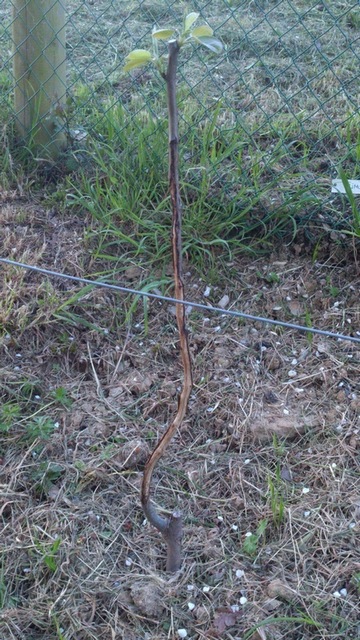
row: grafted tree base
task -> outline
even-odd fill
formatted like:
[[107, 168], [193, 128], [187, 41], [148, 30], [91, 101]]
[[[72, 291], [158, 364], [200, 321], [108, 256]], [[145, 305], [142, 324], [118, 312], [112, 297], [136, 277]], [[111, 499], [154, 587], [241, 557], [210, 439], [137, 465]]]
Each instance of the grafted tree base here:
[[181, 512], [177, 510], [173, 512], [169, 518], [162, 518], [157, 512], [153, 504], [149, 501], [146, 505], [143, 503], [143, 509], [146, 516], [151, 525], [155, 527], [162, 535], [167, 545], [167, 552], [166, 571], [174, 573], [181, 568], [182, 547], [181, 546], [183, 534], [182, 516]]

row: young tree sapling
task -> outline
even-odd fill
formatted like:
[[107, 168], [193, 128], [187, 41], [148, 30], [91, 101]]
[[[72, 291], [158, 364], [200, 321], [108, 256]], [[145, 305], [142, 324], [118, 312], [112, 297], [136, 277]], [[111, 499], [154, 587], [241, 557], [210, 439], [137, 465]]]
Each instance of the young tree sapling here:
[[[151, 500], [150, 495], [152, 475], [155, 467], [175, 433], [180, 427], [185, 416], [192, 387], [192, 371], [186, 324], [185, 307], [181, 303], [184, 299], [184, 287], [182, 271], [182, 208], [179, 177], [179, 145], [178, 114], [176, 96], [176, 80], [178, 57], [181, 47], [191, 41], [198, 42], [214, 53], [222, 52], [222, 43], [214, 37], [212, 29], [208, 25], [194, 26], [200, 15], [194, 11], [185, 16], [181, 31], [173, 28], [154, 29], [152, 34], [153, 50], [135, 49], [127, 56], [124, 70], [129, 71], [152, 62], [166, 82], [169, 132], [168, 148], [169, 152], [169, 184], [172, 207], [172, 251], [174, 278], [175, 298], [179, 301], [176, 305], [176, 316], [180, 342], [180, 351], [183, 369], [183, 386], [178, 398], [178, 406], [176, 414], [150, 456], [145, 466], [141, 492], [141, 500], [143, 511], [149, 522], [159, 530], [167, 544], [167, 571], [174, 572], [181, 567], [182, 514], [176, 509], [168, 519], [160, 516]], [[164, 57], [158, 55], [158, 40], [167, 40], [168, 46], [167, 67], [164, 66]]]

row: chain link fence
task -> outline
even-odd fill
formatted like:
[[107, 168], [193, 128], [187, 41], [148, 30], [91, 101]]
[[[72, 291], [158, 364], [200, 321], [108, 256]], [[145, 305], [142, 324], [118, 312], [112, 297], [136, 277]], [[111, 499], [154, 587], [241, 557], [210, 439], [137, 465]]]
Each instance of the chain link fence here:
[[[206, 174], [210, 187], [220, 198], [235, 199], [238, 207], [246, 207], [249, 215], [284, 217], [291, 210], [294, 221], [317, 220], [320, 225], [341, 225], [349, 210], [338, 195], [331, 194], [331, 179], [337, 177], [340, 166], [350, 178], [360, 177], [360, 126], [359, 104], [360, 70], [360, 7], [358, 1], [342, 0], [220, 0], [184, 2], [169, 0], [85, 0], [64, 0], [66, 28], [66, 102], [57, 115], [59, 131], [69, 139], [73, 148], [106, 138], [115, 105], [120, 105], [139, 130], [151, 120], [152, 129], [148, 136], [149, 157], [157, 135], [166, 135], [163, 118], [166, 114], [163, 82], [146, 67], [125, 75], [122, 70], [125, 56], [134, 48], [148, 48], [151, 44], [151, 32], [154, 26], [175, 26], [180, 24], [186, 9], [200, 12], [201, 21], [209, 23], [224, 45], [223, 53], [217, 57], [198, 46], [189, 46], [182, 52], [179, 73], [179, 96], [183, 157], [186, 162], [186, 181], [196, 189]], [[0, 113], [19, 118], [13, 107], [14, 30], [13, 25], [15, 0], [1, 0], [0, 55]], [[136, 143], [136, 137], [127, 141], [129, 152]], [[25, 11], [31, 1], [24, 0], [22, 4]], [[52, 71], [59, 76], [60, 65]]]

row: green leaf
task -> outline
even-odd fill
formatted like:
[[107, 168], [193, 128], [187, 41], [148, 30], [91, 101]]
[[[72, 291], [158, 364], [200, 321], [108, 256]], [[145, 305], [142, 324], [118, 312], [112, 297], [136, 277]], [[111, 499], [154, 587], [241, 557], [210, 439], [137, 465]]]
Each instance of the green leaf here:
[[134, 49], [125, 59], [125, 64], [123, 68], [124, 71], [128, 71], [133, 69], [139, 67], [143, 66], [150, 62], [152, 58], [152, 54], [148, 51], [143, 49]]
[[222, 52], [221, 51], [223, 50], [223, 46], [220, 40], [217, 39], [213, 37], [203, 36], [199, 37], [195, 37], [195, 41], [196, 40], [201, 44], [213, 52], [217, 54]]
[[152, 37], [159, 40], [166, 40], [172, 36], [175, 33], [175, 29], [157, 29], [152, 32]]
[[203, 37], [208, 37], [213, 35], [213, 31], [212, 28], [207, 25], [203, 25], [198, 27], [197, 27], [192, 31], [191, 35], [196, 38]]
[[184, 24], [184, 32], [187, 32], [196, 21], [199, 17], [200, 14], [196, 12], [191, 12], [185, 17]]

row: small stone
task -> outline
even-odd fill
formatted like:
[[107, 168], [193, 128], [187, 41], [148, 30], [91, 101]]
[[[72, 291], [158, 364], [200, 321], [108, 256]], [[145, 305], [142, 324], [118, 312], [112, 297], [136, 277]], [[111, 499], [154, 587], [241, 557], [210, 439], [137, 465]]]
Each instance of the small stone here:
[[228, 306], [230, 299], [228, 295], [224, 295], [220, 300], [218, 303], [218, 306], [223, 309], [224, 309]]
[[282, 598], [287, 601], [293, 598], [296, 593], [293, 589], [279, 579], [274, 579], [268, 584], [267, 591], [269, 597], [274, 598]]
[[183, 638], [182, 639], [187, 637], [187, 630], [183, 628], [179, 629], [178, 628], [177, 633], [179, 638]]
[[243, 596], [242, 596], [239, 601], [241, 605], [245, 605], [247, 602], [247, 598]]
[[192, 602], [188, 602], [187, 604], [189, 611], [193, 611], [196, 605]]
[[211, 292], [211, 287], [209, 286], [208, 285], [203, 293], [204, 298], [205, 297], [209, 297], [209, 296]]

